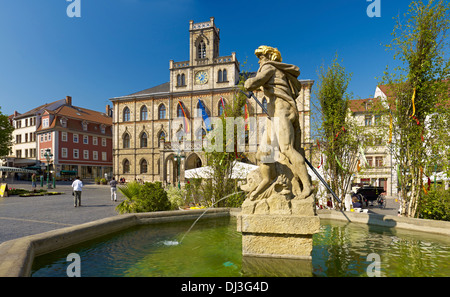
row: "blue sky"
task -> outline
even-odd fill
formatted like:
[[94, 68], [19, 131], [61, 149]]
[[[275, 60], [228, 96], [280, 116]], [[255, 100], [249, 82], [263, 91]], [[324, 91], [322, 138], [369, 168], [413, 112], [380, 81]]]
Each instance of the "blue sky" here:
[[329, 64], [337, 53], [347, 71], [353, 73], [348, 91], [353, 93], [354, 98], [367, 98], [372, 96], [386, 65], [393, 65], [392, 52], [386, 51], [383, 45], [389, 43], [394, 25], [393, 17], [408, 11], [409, 0], [381, 0], [381, 18], [369, 18], [365, 11], [371, 3], [365, 0], [267, 1], [263, 0], [219, 1], [181, 0], [81, 0], [81, 18], [69, 18], [65, 12], [70, 3], [65, 0], [0, 0], [0, 106], [3, 114], [11, 114], [15, 111], [24, 112], [39, 105], [72, 96], [74, 105], [96, 110], [103, 111], [110, 98], [129, 94], [169, 81], [169, 60], [184, 61], [189, 59], [189, 19], [198, 22], [208, 21], [211, 16], [215, 17], [216, 26], [221, 30], [220, 55], [230, 55], [234, 50], [240, 62], [247, 61], [247, 65], [240, 70], [256, 71], [258, 67], [257, 60], [253, 53], [259, 45], [269, 45], [279, 48], [284, 62], [298, 65], [301, 70], [300, 79], [317, 79], [317, 70], [322, 63]]

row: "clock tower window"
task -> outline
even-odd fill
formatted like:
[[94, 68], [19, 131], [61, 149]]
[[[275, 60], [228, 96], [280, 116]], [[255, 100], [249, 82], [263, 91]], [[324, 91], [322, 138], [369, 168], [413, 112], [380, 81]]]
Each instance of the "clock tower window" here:
[[204, 41], [202, 40], [201, 40], [198, 45], [197, 49], [198, 57], [199, 59], [203, 59], [206, 58], [206, 45]]
[[186, 86], [185, 79], [185, 74], [178, 74], [177, 77], [177, 86]]

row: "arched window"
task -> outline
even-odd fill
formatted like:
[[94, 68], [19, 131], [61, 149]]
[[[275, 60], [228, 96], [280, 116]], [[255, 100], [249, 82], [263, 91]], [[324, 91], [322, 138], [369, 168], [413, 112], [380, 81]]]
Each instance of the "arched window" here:
[[206, 45], [203, 40], [201, 40], [198, 45], [197, 52], [198, 55], [197, 55], [199, 59], [207, 58], [206, 57]]
[[125, 133], [123, 137], [123, 146], [124, 150], [126, 148], [130, 148], [130, 137], [128, 133]]
[[141, 148], [146, 148], [147, 146], [148, 140], [147, 142], [148, 138], [147, 135], [144, 131], [141, 135], [140, 140], [140, 144]]
[[177, 106], [177, 117], [182, 118], [180, 117], [184, 117], [183, 108], [185, 107], [181, 105], [182, 103], [180, 102]]
[[200, 129], [198, 129], [196, 133], [196, 140], [200, 140], [204, 139], [204, 138], [206, 135], [206, 131], [202, 128]]
[[140, 115], [141, 121], [144, 121], [148, 119], [148, 115], [147, 108], [145, 105], [141, 107]]
[[140, 163], [140, 173], [142, 174], [147, 173], [148, 165], [146, 160], [144, 159], [142, 159]]
[[164, 104], [161, 104], [158, 109], [158, 119], [165, 119], [166, 117], [166, 108]]
[[267, 111], [267, 99], [264, 97], [262, 101], [262, 104]]
[[158, 135], [158, 141], [165, 141], [165, 139], [166, 135], [164, 131], [161, 131]]
[[224, 108], [226, 105], [226, 103], [224, 99], [223, 98], [219, 100], [218, 105], [218, 115], [221, 116], [224, 112]]
[[224, 82], [228, 81], [227, 78], [227, 71], [225, 68], [222, 73], [223, 73], [222, 76], [222, 81]]
[[179, 73], [177, 76], [177, 86], [181, 86], [182, 85], [181, 82], [181, 76]]
[[181, 86], [185, 86], [186, 85], [185, 80], [185, 74], [181, 74]]
[[128, 174], [130, 171], [130, 164], [129, 160], [125, 159], [123, 162], [123, 172], [124, 174]]
[[130, 121], [130, 109], [127, 107], [125, 107], [123, 111], [123, 121], [125, 122]]
[[222, 82], [223, 81], [222, 70], [219, 70], [218, 73], [218, 82]]

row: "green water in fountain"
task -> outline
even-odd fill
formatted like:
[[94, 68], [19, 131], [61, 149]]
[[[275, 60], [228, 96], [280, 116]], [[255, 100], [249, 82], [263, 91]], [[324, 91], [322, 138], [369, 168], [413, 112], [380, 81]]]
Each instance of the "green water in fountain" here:
[[[300, 261], [271, 259], [264, 263], [248, 263], [247, 258], [241, 258], [241, 234], [236, 231], [236, 218], [200, 219], [180, 244], [180, 240], [193, 222], [159, 224], [136, 227], [35, 258], [32, 269], [32, 276], [66, 276], [66, 269], [71, 262], [66, 261], [67, 254], [78, 253], [81, 259], [81, 276], [301, 276], [305, 276], [304, 269], [297, 268], [305, 263]], [[367, 256], [372, 253], [377, 253], [380, 257], [381, 276], [450, 276], [450, 241], [448, 237], [397, 229], [369, 226], [362, 224], [322, 220], [320, 232], [314, 235], [313, 242], [312, 264], [306, 265], [307, 275], [316, 276], [367, 276], [366, 269], [372, 262], [367, 260]]]

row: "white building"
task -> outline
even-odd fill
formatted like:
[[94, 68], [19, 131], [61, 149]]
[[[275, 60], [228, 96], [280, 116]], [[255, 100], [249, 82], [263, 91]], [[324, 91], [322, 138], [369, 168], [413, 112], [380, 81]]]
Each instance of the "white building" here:
[[21, 114], [16, 111], [15, 112], [11, 119], [13, 127], [15, 128], [12, 135], [13, 137], [11, 152], [10, 156], [5, 157], [3, 162], [5, 166], [23, 168], [40, 167], [40, 163], [37, 158], [36, 128], [39, 127], [42, 113], [46, 110], [54, 110], [65, 104], [69, 97], [67, 98], [45, 104]]
[[397, 175], [394, 164], [393, 159], [388, 146], [389, 135], [386, 135], [386, 130], [380, 126], [389, 123], [389, 118], [386, 114], [374, 111], [374, 107], [384, 106], [387, 98], [385, 86], [377, 86], [374, 98], [350, 100], [349, 107], [352, 116], [356, 121], [357, 125], [366, 129], [367, 133], [373, 136], [364, 140], [366, 147], [364, 154], [367, 164], [360, 159], [360, 171], [353, 177], [353, 184], [378, 186], [384, 188], [388, 196], [396, 195], [398, 182]]

